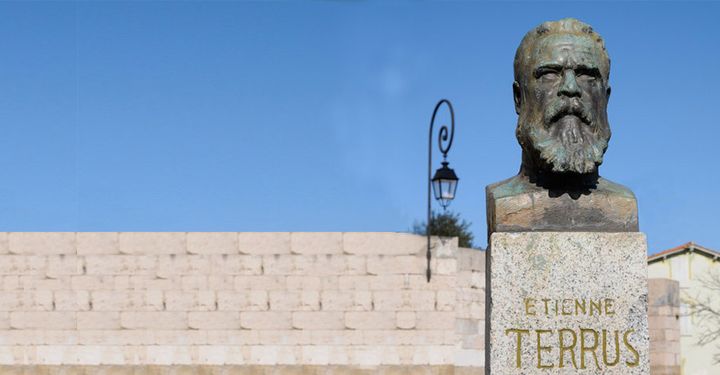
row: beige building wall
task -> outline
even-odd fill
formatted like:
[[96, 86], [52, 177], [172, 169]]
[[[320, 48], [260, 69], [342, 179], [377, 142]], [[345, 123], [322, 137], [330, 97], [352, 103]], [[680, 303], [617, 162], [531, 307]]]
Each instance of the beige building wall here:
[[713, 355], [720, 353], [716, 343], [702, 346], [697, 345], [700, 334], [707, 328], [702, 326], [696, 317], [692, 316], [687, 303], [688, 298], [705, 295], [715, 295], [720, 303], [720, 298], [717, 291], [713, 292], [704, 287], [700, 280], [711, 272], [720, 272], [720, 261], [715, 257], [699, 252], [686, 250], [657, 259], [650, 259], [648, 270], [650, 278], [667, 278], [679, 281], [680, 293], [680, 306], [679, 317], [681, 333], [680, 341], [681, 349], [681, 375], [720, 375], [720, 365], [714, 363]]

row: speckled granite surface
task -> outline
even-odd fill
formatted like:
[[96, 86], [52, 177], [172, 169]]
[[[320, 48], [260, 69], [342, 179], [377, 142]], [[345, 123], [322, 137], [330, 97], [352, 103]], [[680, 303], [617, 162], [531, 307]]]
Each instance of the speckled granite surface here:
[[488, 329], [486, 366], [492, 375], [519, 374], [649, 374], [649, 341], [647, 321], [647, 284], [646, 239], [643, 233], [522, 232], [518, 233], [493, 233], [487, 260], [489, 289], [487, 305]]

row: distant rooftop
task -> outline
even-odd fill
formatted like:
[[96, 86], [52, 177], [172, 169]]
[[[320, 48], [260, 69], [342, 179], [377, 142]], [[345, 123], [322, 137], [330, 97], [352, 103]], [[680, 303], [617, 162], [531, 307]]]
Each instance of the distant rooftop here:
[[714, 259], [715, 260], [720, 260], [720, 252], [715, 251], [697, 244], [691, 241], [673, 248], [665, 250], [653, 255], [648, 257], [648, 263], [651, 263], [669, 258], [670, 257], [680, 255], [688, 252], [699, 253]]

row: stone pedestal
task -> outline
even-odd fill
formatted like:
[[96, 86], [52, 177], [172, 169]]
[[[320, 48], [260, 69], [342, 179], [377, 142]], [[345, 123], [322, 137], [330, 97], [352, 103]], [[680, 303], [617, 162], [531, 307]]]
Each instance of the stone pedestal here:
[[649, 341], [647, 319], [647, 284], [646, 241], [643, 233], [537, 232], [492, 233], [487, 260], [487, 278], [486, 373], [494, 375], [515, 374], [649, 374]]

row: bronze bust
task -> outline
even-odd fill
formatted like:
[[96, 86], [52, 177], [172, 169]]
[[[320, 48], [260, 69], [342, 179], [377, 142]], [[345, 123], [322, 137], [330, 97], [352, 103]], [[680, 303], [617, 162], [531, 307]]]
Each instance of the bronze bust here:
[[526, 34], [517, 50], [514, 61], [513, 95], [518, 119], [516, 135], [522, 149], [522, 164], [518, 176], [486, 186], [488, 236], [494, 232], [543, 231], [580, 231], [631, 232], [638, 231], [637, 203], [634, 194], [627, 188], [599, 176], [598, 170], [611, 135], [607, 113], [607, 105], [611, 90], [609, 84], [610, 61], [602, 39], [590, 26], [575, 19], [564, 19], [559, 21], [545, 22]]

